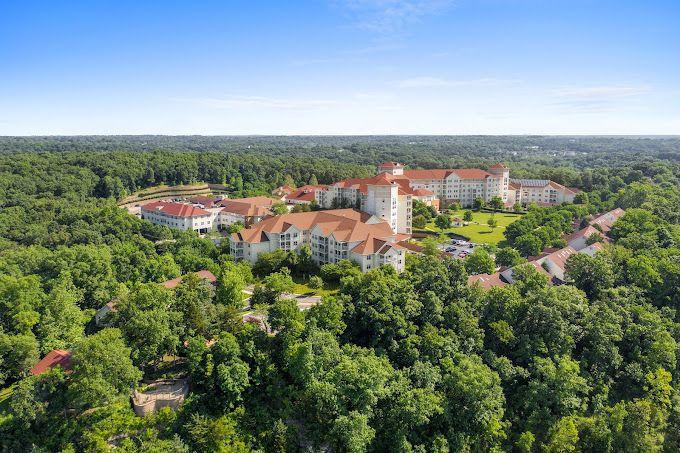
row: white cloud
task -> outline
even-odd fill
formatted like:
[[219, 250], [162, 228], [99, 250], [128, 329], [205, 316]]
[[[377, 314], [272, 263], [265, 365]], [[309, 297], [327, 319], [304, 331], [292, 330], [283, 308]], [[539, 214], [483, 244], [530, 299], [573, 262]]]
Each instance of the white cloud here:
[[435, 88], [450, 87], [473, 86], [492, 86], [510, 84], [519, 82], [518, 80], [510, 79], [484, 78], [464, 80], [457, 80], [426, 76], [418, 77], [406, 79], [395, 82], [395, 85], [399, 88]]
[[343, 9], [352, 19], [356, 27], [370, 31], [380, 33], [390, 33], [402, 30], [406, 25], [420, 21], [425, 16], [436, 14], [444, 10], [452, 4], [453, 0], [336, 0], [334, 3]]
[[650, 87], [646, 86], [614, 85], [606, 85], [602, 86], [578, 87], [563, 87], [558, 89], [553, 92], [553, 98], [556, 100], [551, 104], [564, 109], [570, 113], [605, 113], [612, 112], [622, 107], [622, 105], [650, 92]]
[[262, 109], [260, 108], [283, 110], [308, 110], [325, 109], [337, 106], [341, 104], [339, 101], [318, 99], [291, 99], [275, 98], [256, 96], [236, 96], [225, 98], [205, 98], [183, 99], [175, 99], [181, 101], [190, 102], [205, 107], [216, 109]]
[[646, 86], [635, 86], [614, 85], [610, 86], [576, 87], [565, 87], [557, 90], [555, 93], [557, 97], [586, 100], [607, 100], [624, 98], [644, 94], [650, 91], [650, 88]]

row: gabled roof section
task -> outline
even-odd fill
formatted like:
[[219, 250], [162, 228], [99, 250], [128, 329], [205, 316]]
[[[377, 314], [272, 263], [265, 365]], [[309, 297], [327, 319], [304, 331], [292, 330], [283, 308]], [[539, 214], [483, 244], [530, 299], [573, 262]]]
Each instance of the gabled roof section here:
[[620, 208], [615, 209], [603, 214], [590, 221], [590, 225], [599, 225], [603, 232], [607, 233], [611, 228], [616, 221], [625, 214], [624, 210]]
[[141, 207], [142, 211], [153, 212], [161, 212], [164, 214], [177, 217], [191, 217], [210, 216], [209, 212], [205, 210], [189, 204], [171, 202], [157, 201], [146, 204]]
[[388, 223], [382, 220], [378, 221], [370, 214], [352, 209], [337, 209], [320, 211], [297, 213], [291, 213], [268, 218], [236, 233], [232, 234], [231, 238], [235, 241], [245, 241], [251, 243], [256, 243], [268, 241], [268, 235], [282, 233], [293, 227], [301, 231], [309, 231], [316, 227], [320, 228], [324, 235], [333, 234], [338, 241], [354, 242], [363, 240], [372, 233], [377, 237], [389, 237], [394, 235]]
[[57, 366], [63, 367], [61, 368], [65, 370], [70, 370], [72, 354], [70, 351], [56, 349], [51, 351], [30, 370], [30, 373], [35, 376], [39, 375]]
[[401, 167], [404, 165], [403, 164], [397, 162], [389, 161], [388, 162], [384, 162], [380, 164], [379, 165], [380, 168], [394, 168]]
[[306, 185], [293, 191], [284, 197], [288, 201], [293, 201], [291, 200], [310, 202], [315, 200], [315, 194], [317, 190], [327, 189], [327, 186], [323, 185]]
[[469, 168], [471, 169], [428, 169], [404, 170], [404, 176], [410, 179], [424, 180], [439, 180], [444, 179], [450, 175], [453, 174], [457, 175], [459, 179], [476, 179], [497, 178], [498, 176], [481, 169]]
[[473, 275], [468, 277], [468, 284], [470, 285], [479, 284], [483, 288], [488, 290], [493, 287], [502, 287], [508, 284], [502, 279], [499, 272], [492, 274], [481, 274]]
[[[214, 274], [208, 270], [202, 270], [195, 273], [200, 279], [207, 281], [212, 284], [216, 284], [217, 280]], [[167, 281], [161, 284], [166, 288], [172, 289], [179, 285], [183, 279], [183, 276], [176, 278]]]
[[578, 253], [575, 249], [570, 246], [568, 246], [553, 252], [544, 257], [543, 260], [549, 260], [555, 265], [561, 269], [564, 269], [566, 265], [566, 262], [571, 255]]

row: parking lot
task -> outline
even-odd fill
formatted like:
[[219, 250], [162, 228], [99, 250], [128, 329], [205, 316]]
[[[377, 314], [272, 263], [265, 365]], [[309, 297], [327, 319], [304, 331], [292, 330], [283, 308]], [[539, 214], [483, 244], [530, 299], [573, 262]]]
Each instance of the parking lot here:
[[453, 239], [453, 240], [447, 242], [440, 245], [439, 248], [443, 251], [449, 253], [458, 258], [464, 258], [473, 251], [477, 244], [462, 240]]

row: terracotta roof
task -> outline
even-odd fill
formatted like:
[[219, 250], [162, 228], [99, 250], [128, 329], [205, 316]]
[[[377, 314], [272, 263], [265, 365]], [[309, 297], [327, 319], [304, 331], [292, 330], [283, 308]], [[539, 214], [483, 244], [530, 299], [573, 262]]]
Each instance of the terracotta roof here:
[[461, 179], [484, 179], [489, 177], [496, 178], [498, 177], [480, 169], [419, 169], [415, 170], [404, 170], [404, 176], [410, 179], [443, 179], [452, 174], [456, 174]]
[[332, 234], [337, 240], [351, 242], [362, 241], [372, 235], [379, 238], [391, 238], [395, 236], [387, 222], [379, 221], [372, 223], [366, 223], [372, 216], [366, 213], [352, 209], [337, 209], [333, 210], [286, 214], [279, 216], [268, 218], [236, 233], [232, 234], [231, 238], [235, 241], [245, 241], [251, 243], [256, 243], [268, 241], [267, 233], [282, 233], [293, 227], [302, 231], [309, 231], [316, 227], [320, 228], [324, 235]]
[[402, 166], [404, 165], [397, 162], [389, 161], [388, 162], [384, 162], [379, 165], [379, 167], [384, 168], [393, 168]]
[[72, 352], [65, 350], [54, 350], [50, 352], [32, 368], [31, 367], [30, 373], [37, 376], [56, 366], [60, 366], [65, 370], [70, 370], [71, 364]]
[[413, 195], [418, 196], [433, 196], [434, 194], [434, 192], [428, 189], [421, 188], [413, 190]]
[[576, 191], [553, 181], [549, 181], [549, 186], [555, 189], [562, 191], [566, 193], [574, 194], [577, 192]]
[[500, 273], [495, 273], [493, 274], [481, 274], [469, 276], [468, 280], [468, 284], [472, 285], [475, 284], [479, 284], [482, 288], [487, 289], [494, 287], [502, 287], [508, 284], [500, 278]]
[[626, 213], [622, 208], [617, 208], [613, 210], [603, 214], [594, 219], [590, 221], [590, 225], [599, 225], [603, 232], [607, 233], [618, 219]]
[[327, 186], [323, 185], [306, 185], [292, 192], [285, 196], [285, 200], [293, 200], [310, 202], [315, 200], [315, 195], [316, 191], [327, 188]]
[[550, 260], [554, 264], [561, 269], [564, 269], [567, 261], [569, 257], [578, 252], [570, 246], [566, 247], [558, 250], [551, 253], [544, 257], [544, 260]]
[[590, 225], [588, 226], [569, 235], [564, 238], [566, 242], [570, 242], [575, 239], [582, 238], [587, 238], [594, 234], [601, 234], [597, 229]]
[[142, 206], [140, 210], [151, 212], [161, 212], [168, 215], [178, 217], [191, 217], [210, 216], [209, 212], [205, 210], [189, 204], [177, 203], [172, 202], [156, 201]]
[[188, 200], [193, 203], [200, 204], [208, 208], [212, 207], [217, 201], [217, 199], [213, 197], [209, 196], [205, 196], [199, 195], [189, 198]]
[[498, 163], [488, 167], [491, 169], [506, 169], [509, 168], [502, 163]]
[[288, 185], [283, 185], [278, 187], [270, 192], [273, 194], [289, 194], [295, 190], [295, 189]]
[[240, 215], [247, 217], [261, 217], [272, 213], [267, 207], [258, 205], [250, 202], [243, 202], [239, 200], [229, 200], [221, 203], [222, 208], [220, 212], [230, 213]]
[[521, 189], [521, 184], [517, 183], [512, 180], [511, 179], [508, 185], [509, 189], [511, 189], [516, 190]]
[[413, 189], [411, 189], [409, 179], [402, 176], [395, 176], [385, 173], [380, 174], [369, 178], [351, 178], [339, 181], [333, 184], [334, 187], [347, 188], [353, 188], [365, 195], [368, 193], [368, 185], [381, 185], [383, 186], [394, 185], [399, 185], [399, 194], [402, 195], [413, 194]]
[[[204, 280], [208, 281], [212, 284], [215, 284], [217, 281], [216, 277], [210, 271], [206, 270], [202, 270], [195, 273], [198, 277]], [[176, 287], [182, 281], [183, 277], [177, 277], [179, 278], [172, 279], [162, 283], [164, 287], [171, 289]]]

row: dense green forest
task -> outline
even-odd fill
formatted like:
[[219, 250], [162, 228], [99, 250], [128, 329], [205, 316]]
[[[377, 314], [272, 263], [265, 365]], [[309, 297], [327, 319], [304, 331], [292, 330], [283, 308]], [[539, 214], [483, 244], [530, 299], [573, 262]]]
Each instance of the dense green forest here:
[[[215, 451], [458, 452], [506, 451], [675, 452], [680, 445], [680, 138], [490, 137], [153, 137], [0, 138], [0, 448], [4, 451]], [[516, 268], [517, 283], [487, 291], [466, 283], [473, 261], [410, 254], [403, 275], [385, 266], [362, 275], [350, 262], [316, 268], [307, 256], [271, 256], [254, 267], [232, 262], [224, 245], [142, 221], [116, 206], [116, 200], [145, 187], [201, 181], [226, 184], [233, 196], [264, 194], [284, 182], [307, 183], [314, 175], [322, 184], [346, 177], [372, 175], [377, 163], [391, 158], [415, 167], [487, 166], [501, 160], [510, 166], [512, 176], [546, 177], [583, 190], [573, 205], [531, 209], [509, 227], [495, 264], [516, 264], [543, 247], [564, 245], [562, 236], [587, 223], [589, 216], [621, 206], [627, 212], [610, 230], [611, 242], [596, 256], [578, 255], [568, 262], [569, 285], [554, 285], [529, 266]], [[130, 404], [130, 391], [154, 379], [178, 375], [190, 376], [191, 390], [181, 409], [137, 418]], [[316, 274], [341, 289], [305, 312], [280, 295], [292, 284], [291, 274]], [[258, 277], [254, 298], [267, 309], [270, 333], [242, 320], [242, 289]], [[72, 365], [68, 373], [58, 367], [36, 377], [29, 369], [53, 348], [72, 351]], [[94, 311], [113, 299], [118, 303], [109, 328], [95, 326]], [[190, 273], [205, 269], [217, 276], [215, 289]], [[182, 282], [171, 290], [157, 283], [184, 275]]]

